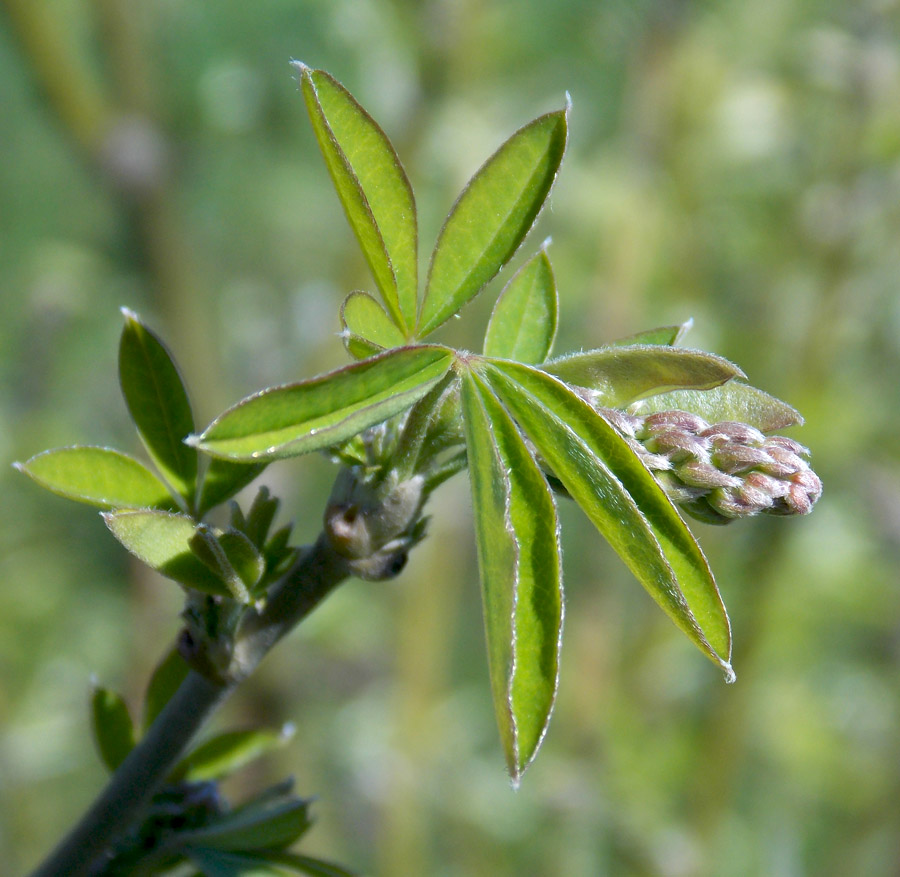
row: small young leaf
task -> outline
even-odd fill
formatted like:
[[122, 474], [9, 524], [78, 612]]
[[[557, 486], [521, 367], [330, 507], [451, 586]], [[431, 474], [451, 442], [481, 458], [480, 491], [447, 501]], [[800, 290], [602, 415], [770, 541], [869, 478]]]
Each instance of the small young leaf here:
[[145, 694], [144, 701], [142, 726], [144, 731], [148, 729], [188, 675], [189, 667], [176, 648], [172, 648], [157, 666], [152, 675]]
[[490, 677], [496, 713], [510, 776], [516, 783], [535, 755], [545, 733], [556, 694], [562, 617], [562, 578], [557, 509], [546, 480], [508, 413], [476, 375], [469, 373], [462, 378], [461, 402], [465, 428], [481, 580]]
[[248, 460], [264, 458], [269, 460], [294, 456], [334, 445], [406, 409], [423, 396], [446, 374], [452, 361], [452, 352], [444, 347], [422, 345], [395, 349], [309, 380], [265, 390], [242, 401], [218, 417], [202, 435], [193, 439], [199, 448], [212, 455]]
[[175, 507], [170, 491], [160, 479], [136, 459], [113, 449], [89, 446], [74, 446], [45, 451], [22, 463], [15, 464], [16, 468], [50, 491], [70, 499], [104, 509], [119, 508], [158, 508], [171, 509]]
[[488, 325], [484, 345], [484, 354], [491, 357], [509, 359], [530, 364], [541, 364], [550, 353], [557, 329], [558, 299], [555, 281], [549, 259], [545, 250], [541, 250], [516, 273], [500, 294]]
[[414, 325], [417, 299], [417, 218], [413, 192], [396, 152], [384, 132], [343, 86], [326, 73], [295, 62], [300, 72], [301, 87], [315, 134], [340, 199], [392, 317], [404, 334]]
[[236, 530], [230, 530], [217, 534], [209, 525], [201, 524], [196, 527], [195, 532], [189, 543], [192, 551], [213, 573], [227, 584], [234, 599], [245, 604], [251, 602], [251, 592], [260, 580], [265, 570], [265, 560], [246, 535]]
[[186, 586], [202, 592], [231, 597], [231, 592], [224, 582], [196, 557], [190, 548], [190, 541], [195, 534], [195, 522], [188, 516], [158, 511], [122, 511], [104, 513], [103, 517], [110, 530], [123, 546], [149, 566], [162, 574]]
[[480, 366], [495, 392], [519, 424], [554, 474], [656, 601], [697, 646], [733, 678], [730, 662], [731, 636], [727, 615], [705, 557], [671, 502], [622, 437], [583, 400], [556, 379], [535, 368], [504, 361], [492, 361]]
[[230, 498], [256, 478], [266, 467], [267, 463], [243, 463], [215, 457], [210, 460], [199, 488], [197, 502], [198, 514], [202, 516], [210, 509]]
[[418, 336], [424, 338], [455, 314], [491, 280], [513, 255], [534, 223], [551, 189], [564, 153], [566, 141], [566, 111], [558, 111], [539, 117], [519, 130], [494, 153], [469, 182], [449, 214], [433, 251], [427, 284], [419, 316]]
[[123, 698], [115, 692], [99, 686], [93, 690], [91, 707], [92, 729], [98, 752], [103, 762], [112, 774], [134, 747], [136, 740], [135, 728]]
[[192, 847], [232, 851], [268, 850], [282, 849], [297, 840], [310, 827], [309, 801], [293, 798], [273, 803], [265, 802], [260, 806], [250, 805], [224, 815], [216, 821], [200, 829], [183, 833], [181, 842]]
[[222, 733], [211, 738], [197, 747], [180, 761], [169, 776], [169, 782], [199, 782], [211, 780], [218, 780], [230, 775], [252, 761], [283, 744], [292, 734], [264, 729], [255, 729]]
[[624, 347], [608, 347], [558, 358], [544, 364], [541, 369], [570, 385], [591, 389], [597, 393], [596, 404], [608, 407], [623, 407], [641, 398], [682, 388], [708, 389], [744, 375], [739, 368], [723, 358], [697, 350], [651, 345], [637, 345]]
[[798, 411], [786, 403], [756, 388], [737, 381], [731, 381], [723, 385], [706, 391], [680, 390], [654, 396], [639, 403], [638, 412], [645, 414], [668, 410], [683, 410], [696, 414], [711, 423], [726, 421], [736, 421], [750, 425], [765, 433], [775, 432], [804, 422]]
[[185, 387], [173, 358], [161, 340], [142, 323], [136, 313], [123, 309], [126, 322], [121, 336], [119, 352], [119, 374], [121, 387], [128, 409], [148, 452], [160, 471], [176, 491], [189, 500], [193, 497], [197, 473], [197, 452], [184, 444], [183, 439], [194, 431], [193, 418]]
[[640, 345], [654, 345], [673, 346], [682, 340], [693, 325], [693, 320], [689, 319], [685, 323], [678, 325], [661, 327], [637, 333], [611, 342], [610, 346], [618, 347]]
[[341, 308], [342, 337], [349, 352], [357, 358], [364, 358], [385, 349], [395, 348], [405, 344], [404, 336], [379, 303], [366, 292], [352, 292], [345, 300]]

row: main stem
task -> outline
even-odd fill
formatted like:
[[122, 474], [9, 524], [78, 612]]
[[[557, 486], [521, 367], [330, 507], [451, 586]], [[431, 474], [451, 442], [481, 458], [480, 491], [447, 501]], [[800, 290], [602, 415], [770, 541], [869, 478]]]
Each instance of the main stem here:
[[101, 872], [112, 842], [131, 827], [182, 755], [198, 730], [241, 681], [248, 676], [277, 641], [305, 617], [350, 572], [346, 560], [335, 553], [324, 534], [298, 561], [273, 590], [263, 610], [248, 616], [239, 635], [234, 672], [223, 682], [215, 682], [194, 671], [190, 673], [140, 742], [120, 765], [107, 786], [81, 820], [44, 863], [33, 873], [32, 877], [84, 877]]

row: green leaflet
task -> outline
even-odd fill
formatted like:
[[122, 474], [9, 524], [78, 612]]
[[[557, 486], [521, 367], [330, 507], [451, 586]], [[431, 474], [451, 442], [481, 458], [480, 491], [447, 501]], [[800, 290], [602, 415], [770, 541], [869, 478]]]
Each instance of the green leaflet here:
[[595, 404], [611, 407], [622, 407], [647, 396], [682, 388], [707, 389], [720, 385], [733, 378], [744, 376], [739, 368], [721, 357], [697, 350], [653, 345], [634, 345], [621, 347], [608, 347], [561, 357], [544, 364], [541, 369], [570, 385], [591, 389], [599, 394]]
[[91, 709], [92, 729], [98, 752], [104, 764], [112, 774], [134, 747], [136, 740], [135, 728], [127, 707], [122, 697], [114, 691], [99, 686], [94, 688], [91, 701]]
[[265, 560], [246, 535], [232, 528], [218, 534], [206, 524], [199, 524], [189, 542], [192, 551], [216, 576], [226, 583], [233, 597], [241, 603], [251, 603], [251, 596], [265, 571]]
[[24, 463], [15, 463], [16, 468], [50, 491], [70, 499], [104, 509], [119, 508], [175, 508], [169, 488], [137, 459], [112, 449], [90, 446], [73, 446], [45, 451], [34, 456]]
[[188, 501], [192, 501], [197, 475], [197, 452], [183, 443], [184, 439], [194, 431], [193, 418], [185, 387], [173, 358], [161, 340], [142, 323], [137, 315], [123, 308], [126, 321], [120, 340], [119, 357], [119, 375], [121, 388], [129, 411], [148, 453], [166, 480]]
[[590, 406], [557, 380], [536, 369], [515, 363], [482, 361], [481, 368], [492, 387], [553, 472], [646, 589], [695, 644], [733, 678], [730, 662], [731, 636], [727, 615], [704, 555], [670, 501], [624, 440]]
[[201, 516], [215, 506], [230, 498], [256, 478], [266, 467], [268, 463], [243, 463], [216, 457], [210, 459], [198, 490], [197, 505], [198, 516]]
[[221, 733], [199, 745], [176, 765], [169, 777], [169, 782], [198, 782], [210, 780], [218, 780], [230, 775], [255, 759], [281, 745], [290, 737], [292, 733], [278, 732], [267, 729], [254, 729]]
[[476, 375], [469, 372], [462, 377], [461, 400], [465, 431], [481, 581], [489, 667], [496, 715], [510, 775], [517, 782], [537, 751], [547, 727], [556, 693], [562, 616], [562, 579], [558, 523], [555, 504], [547, 482], [506, 411]]
[[131, 511], [105, 512], [103, 516], [108, 528], [124, 547], [149, 566], [164, 575], [186, 586], [202, 592], [231, 597], [232, 593], [222, 580], [217, 576], [191, 551], [190, 543], [195, 533], [196, 525], [189, 516], [159, 511], [137, 510]]
[[469, 182], [446, 219], [432, 255], [427, 284], [419, 315], [418, 336], [424, 338], [455, 314], [483, 288], [513, 255], [534, 223], [548, 195], [559, 168], [565, 149], [567, 128], [566, 111], [557, 111], [537, 118], [512, 135], [487, 161]]
[[311, 823], [309, 815], [309, 802], [301, 799], [289, 798], [255, 806], [251, 804], [225, 814], [209, 826], [182, 834], [182, 843], [192, 846], [221, 850], [272, 850], [284, 848], [292, 843], [308, 829]]
[[680, 409], [694, 413], [711, 423], [726, 421], [738, 421], [755, 427], [766, 434], [804, 423], [799, 411], [786, 403], [754, 387], [736, 381], [732, 381], [707, 391], [681, 390], [654, 396], [641, 402], [635, 409], [642, 415], [660, 411]]
[[364, 358], [385, 349], [395, 348], [405, 344], [405, 337], [379, 303], [368, 293], [358, 291], [349, 294], [343, 303], [341, 309], [342, 337], [346, 348], [355, 358]]
[[340, 443], [406, 409], [423, 396], [446, 374], [452, 361], [452, 352], [443, 347], [423, 345], [395, 349], [308, 380], [265, 390], [242, 401], [221, 415], [200, 436], [190, 439], [202, 450], [213, 455], [243, 460], [276, 459], [299, 455]]
[[359, 877], [355, 873], [329, 862], [302, 855], [279, 851], [234, 852], [205, 849], [190, 849], [188, 853], [192, 861], [202, 869], [203, 877], [284, 877], [284, 875], [301, 874], [311, 877]]
[[503, 289], [494, 307], [485, 335], [484, 354], [491, 357], [509, 359], [530, 364], [543, 363], [550, 352], [556, 334], [558, 314], [558, 299], [555, 281], [549, 259], [545, 250], [541, 250], [520, 269]]
[[671, 346], [675, 345], [681, 341], [693, 325], [693, 320], [689, 319], [683, 324], [671, 326], [666, 326], [640, 332], [611, 342], [608, 346], [658, 345]]
[[415, 322], [417, 299], [417, 218], [413, 192], [396, 152], [384, 132], [343, 86], [326, 73], [295, 62], [294, 66], [300, 71], [301, 87], [315, 134], [339, 197], [391, 315], [406, 337]]
[[148, 684], [144, 699], [142, 725], [144, 732], [148, 729], [188, 675], [189, 667], [176, 648], [172, 648], [156, 667]]

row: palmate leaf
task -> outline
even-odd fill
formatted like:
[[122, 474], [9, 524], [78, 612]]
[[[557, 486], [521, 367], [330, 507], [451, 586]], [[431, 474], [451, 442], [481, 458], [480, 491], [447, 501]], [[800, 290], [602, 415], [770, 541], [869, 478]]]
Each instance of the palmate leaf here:
[[737, 381], [731, 381], [723, 385], [706, 391], [680, 390], [651, 397], [641, 402], [637, 411], [640, 415], [669, 410], [682, 410], [694, 413], [711, 423], [726, 421], [735, 421], [751, 425], [766, 434], [804, 423], [799, 411], [786, 403], [756, 388]]
[[496, 715], [510, 775], [517, 782], [537, 751], [547, 727], [556, 694], [562, 617], [562, 578], [558, 522], [555, 504], [546, 480], [508, 414], [478, 376], [470, 371], [462, 376], [461, 401], [468, 456], [482, 592], [490, 678]]
[[265, 390], [244, 400], [222, 414], [199, 436], [190, 439], [198, 448], [212, 455], [247, 461], [291, 457], [328, 447], [349, 439], [363, 430], [403, 411], [428, 392], [447, 372], [452, 361], [452, 351], [430, 344], [395, 349], [309, 380]]
[[502, 291], [494, 307], [486, 332], [484, 350], [486, 356], [509, 359], [530, 364], [541, 364], [549, 354], [556, 334], [558, 315], [558, 297], [555, 281], [549, 259], [545, 250], [541, 250], [516, 273]]
[[654, 345], [633, 345], [621, 347], [615, 346], [564, 356], [543, 364], [542, 369], [568, 384], [593, 390], [597, 393], [596, 404], [611, 407], [623, 407], [646, 396], [684, 388], [707, 390], [744, 374], [737, 366], [721, 357], [698, 350]]
[[515, 252], [534, 223], [549, 194], [565, 151], [567, 128], [567, 111], [557, 111], [537, 118], [512, 135], [487, 161], [468, 183], [445, 221], [432, 255], [428, 279], [418, 319], [418, 336], [424, 338], [454, 315], [492, 279]]
[[129, 411], [147, 451], [163, 476], [177, 492], [190, 502], [195, 491], [198, 463], [196, 450], [185, 445], [183, 440], [194, 431], [193, 417], [185, 386], [172, 356], [161, 340], [142, 323], [137, 315], [126, 309], [122, 309], [126, 320], [120, 340], [119, 355], [119, 375], [121, 388]]
[[103, 509], [122, 508], [152, 508], [173, 509], [175, 505], [168, 487], [143, 464], [128, 455], [112, 449], [92, 446], [73, 446], [49, 450], [36, 455], [23, 463], [15, 463], [15, 467], [43, 487], [61, 496]]
[[417, 218], [413, 192], [396, 152], [384, 132], [343, 86], [322, 70], [313, 70], [298, 62], [293, 63], [300, 73], [301, 88], [315, 134], [340, 199], [391, 316], [406, 338], [415, 323], [417, 300]]
[[700, 649], [725, 670], [728, 679], [734, 678], [730, 664], [731, 634], [727, 615], [705, 557], [669, 499], [626, 443], [598, 413], [560, 381], [532, 367], [508, 362], [483, 360], [476, 365], [558, 479], [656, 601]]

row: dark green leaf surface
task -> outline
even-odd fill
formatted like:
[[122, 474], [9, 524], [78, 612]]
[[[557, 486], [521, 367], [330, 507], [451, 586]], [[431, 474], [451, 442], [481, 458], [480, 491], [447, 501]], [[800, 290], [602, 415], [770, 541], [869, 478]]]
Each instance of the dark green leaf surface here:
[[403, 168], [388, 138], [377, 124], [341, 84], [324, 72], [296, 64], [301, 74], [301, 87], [315, 134], [340, 199], [390, 313], [399, 327], [405, 331], [414, 325], [417, 301], [417, 222], [414, 195]]
[[284, 877], [285, 874], [298, 873], [295, 869], [290, 869], [271, 862], [261, 855], [253, 853], [240, 853], [200, 848], [189, 848], [186, 852], [192, 862], [200, 868], [203, 877]]
[[384, 309], [372, 296], [363, 292], [353, 292], [345, 300], [341, 309], [342, 335], [345, 345], [350, 353], [357, 358], [364, 358], [385, 349], [395, 348], [405, 344], [404, 335]]
[[294, 456], [338, 444], [368, 427], [381, 422], [409, 407], [439, 381], [451, 366], [452, 354], [448, 349], [435, 346], [416, 346], [393, 350], [306, 381], [270, 389], [245, 399], [216, 419], [196, 441], [201, 449], [214, 455], [247, 460], [263, 458], [272, 459]]
[[652, 397], [640, 403], [637, 413], [644, 414], [668, 410], [682, 410], [694, 413], [711, 423], [726, 421], [737, 421], [751, 425], [765, 433], [773, 432], [804, 423], [798, 411], [786, 403], [754, 387], [732, 380], [725, 385], [705, 391], [681, 390]]
[[126, 322], [120, 339], [119, 358], [119, 375], [121, 387], [128, 409], [148, 452], [164, 477], [178, 493], [190, 501], [193, 496], [197, 473], [197, 452], [182, 441], [194, 431], [193, 418], [185, 387], [173, 358], [161, 340], [142, 323], [136, 314], [123, 309]]
[[566, 111], [559, 111], [539, 117], [519, 130], [494, 153], [469, 182], [448, 216], [434, 249], [418, 325], [418, 336], [424, 338], [456, 313], [492, 279], [518, 248], [535, 221], [550, 191], [564, 153], [566, 141]]
[[148, 729], [187, 676], [189, 671], [189, 667], [176, 648], [172, 648], [157, 666], [154, 671], [148, 684], [144, 699], [143, 718], [142, 726], [144, 731]]
[[249, 850], [281, 849], [292, 843], [310, 827], [309, 801], [293, 798], [286, 801], [266, 802], [259, 806], [249, 805], [227, 814], [211, 825], [185, 835], [185, 841], [193, 847], [236, 851]]
[[655, 480], [619, 435], [593, 409], [559, 381], [532, 367], [506, 362], [484, 362], [482, 366], [486, 378], [557, 477], [651, 595], [689, 637], [731, 677], [730, 658], [731, 639], [728, 619], [706, 559], [682, 520]]
[[222, 779], [269, 751], [283, 744], [289, 735], [266, 729], [255, 729], [222, 733], [201, 744], [185, 757], [173, 770], [170, 776], [172, 782], [183, 781], [196, 782]]
[[622, 407], [647, 396], [683, 388], [706, 389], [720, 385], [733, 378], [744, 376], [739, 368], [723, 358], [698, 350], [651, 345], [636, 345], [624, 347], [608, 347], [558, 358], [543, 365], [543, 370], [569, 384], [593, 390], [600, 394], [595, 403], [609, 407]]
[[267, 463], [243, 463], [216, 457], [210, 459], [200, 487], [197, 505], [199, 515], [205, 514], [208, 510], [230, 498], [256, 478], [266, 467]]
[[155, 475], [136, 459], [113, 449], [89, 446], [74, 446], [45, 451], [20, 464], [15, 464], [18, 469], [44, 488], [67, 498], [104, 509], [119, 508], [175, 508], [169, 488]]
[[95, 687], [92, 694], [91, 711], [93, 736], [101, 759], [110, 772], [114, 772], [134, 747], [136, 740], [135, 729], [127, 706], [121, 696], [115, 692], [102, 687]]
[[182, 584], [200, 591], [231, 597], [231, 593], [225, 583], [194, 555], [190, 548], [190, 542], [195, 532], [195, 523], [188, 516], [158, 511], [122, 511], [103, 513], [104, 520], [113, 534], [127, 549], [150, 567]]
[[484, 355], [532, 364], [541, 364], [549, 354], [556, 334], [558, 313], [558, 299], [555, 281], [549, 259], [545, 251], [541, 250], [518, 271], [504, 288], [497, 301], [487, 328], [484, 346]]
[[562, 614], [562, 578], [557, 513], [548, 484], [508, 414], [475, 374], [467, 373], [462, 379], [461, 394], [481, 581], [490, 678], [497, 718], [510, 776], [517, 782], [535, 754], [546, 730], [556, 693]]

